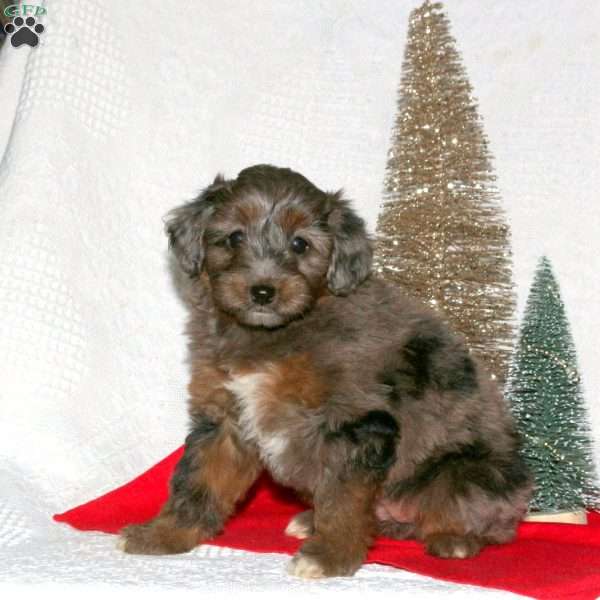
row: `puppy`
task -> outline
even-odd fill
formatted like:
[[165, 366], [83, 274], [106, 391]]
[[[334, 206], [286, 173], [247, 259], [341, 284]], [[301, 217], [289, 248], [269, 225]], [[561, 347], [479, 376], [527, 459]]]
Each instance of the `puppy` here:
[[359, 568], [376, 534], [422, 540], [428, 553], [443, 558], [474, 557], [485, 545], [509, 542], [526, 510], [533, 485], [518, 452], [519, 444], [509, 412], [495, 385], [467, 349], [463, 340], [450, 332], [439, 318], [396, 288], [370, 277], [372, 249], [363, 223], [340, 193], [325, 193], [294, 171], [261, 164], [243, 171], [232, 181], [219, 176], [197, 199], [171, 212], [166, 225], [172, 251], [182, 269], [190, 276], [192, 304], [189, 326], [192, 375], [189, 387], [191, 426], [183, 454], [170, 483], [170, 496], [158, 517], [146, 524], [128, 527], [122, 533], [122, 546], [127, 553], [162, 554], [185, 552], [219, 533], [238, 502], [265, 467], [278, 482], [293, 489], [314, 508], [293, 518], [285, 532], [306, 540], [290, 564], [289, 573], [306, 578], [351, 575]]

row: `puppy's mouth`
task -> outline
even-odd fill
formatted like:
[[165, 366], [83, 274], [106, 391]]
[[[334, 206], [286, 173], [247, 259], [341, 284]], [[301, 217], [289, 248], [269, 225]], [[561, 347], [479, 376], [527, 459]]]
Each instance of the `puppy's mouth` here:
[[280, 315], [271, 308], [259, 306], [256, 306], [243, 312], [239, 317], [244, 324], [256, 327], [274, 328], [283, 325], [287, 320], [284, 316]]
[[308, 286], [300, 275], [284, 277], [277, 286], [268, 282], [248, 283], [248, 276], [244, 273], [235, 272], [224, 275], [214, 276], [211, 281], [213, 297], [217, 306], [223, 311], [233, 317], [241, 325], [257, 328], [273, 329], [284, 326], [291, 321], [302, 317], [312, 305], [313, 297]]

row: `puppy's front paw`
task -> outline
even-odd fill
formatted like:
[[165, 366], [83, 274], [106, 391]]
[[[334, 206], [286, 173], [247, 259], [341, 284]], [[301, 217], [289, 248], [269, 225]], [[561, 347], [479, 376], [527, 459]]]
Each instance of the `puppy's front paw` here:
[[146, 524], [129, 526], [122, 531], [116, 547], [126, 553], [133, 554], [158, 555], [184, 553], [195, 547], [198, 542], [198, 532], [194, 529], [171, 528], [157, 520]]
[[288, 524], [285, 530], [286, 535], [300, 539], [305, 539], [313, 535], [314, 531], [314, 518], [312, 510], [307, 510], [293, 517]]
[[317, 538], [313, 538], [305, 542], [300, 550], [292, 559], [288, 567], [288, 574], [307, 579], [314, 579], [326, 577], [349, 576], [353, 575], [362, 564], [364, 557], [362, 553], [352, 554], [347, 547], [330, 544]]
[[287, 571], [291, 575], [306, 579], [316, 579], [326, 577], [324, 568], [314, 557], [306, 556], [301, 553], [297, 553], [292, 559], [288, 565]]
[[464, 536], [460, 536], [452, 534], [436, 534], [425, 539], [426, 551], [430, 554], [442, 558], [457, 558], [462, 559], [476, 556], [480, 551], [482, 547], [482, 543], [477, 537], [469, 535]]

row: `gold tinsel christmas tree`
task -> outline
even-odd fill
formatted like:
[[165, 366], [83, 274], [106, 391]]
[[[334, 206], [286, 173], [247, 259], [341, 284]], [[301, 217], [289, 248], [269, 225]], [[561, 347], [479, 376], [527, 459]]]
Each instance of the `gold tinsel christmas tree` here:
[[495, 182], [488, 145], [469, 82], [449, 30], [449, 23], [441, 4], [427, 1], [411, 14], [398, 101], [398, 112], [393, 132], [384, 188], [384, 201], [377, 228], [375, 271], [379, 276], [398, 284], [442, 313], [453, 328], [464, 334], [472, 350], [486, 362], [491, 372], [503, 382], [505, 378], [514, 336], [514, 311], [515, 303], [509, 235]]

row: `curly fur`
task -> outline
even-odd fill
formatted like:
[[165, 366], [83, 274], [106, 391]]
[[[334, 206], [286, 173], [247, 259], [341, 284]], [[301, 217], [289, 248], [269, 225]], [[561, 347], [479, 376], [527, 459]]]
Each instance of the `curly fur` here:
[[447, 329], [440, 318], [395, 288], [370, 276], [372, 249], [363, 223], [340, 193], [323, 193], [299, 173], [266, 165], [248, 168], [231, 181], [220, 176], [195, 200], [169, 213], [166, 228], [171, 248], [182, 270], [189, 275], [191, 310], [189, 330], [192, 371], [189, 408], [192, 422], [184, 453], [171, 482], [171, 496], [159, 516], [148, 524], [123, 530], [124, 550], [133, 553], [184, 552], [217, 532], [264, 467], [276, 480], [293, 488], [315, 508], [291, 522], [288, 531], [307, 539], [289, 566], [292, 574], [308, 578], [352, 574], [361, 564], [375, 535], [422, 539], [428, 553], [449, 559], [473, 556], [486, 545], [510, 541], [528, 505], [532, 483], [518, 452], [519, 444], [510, 414], [495, 384], [458, 336]]

